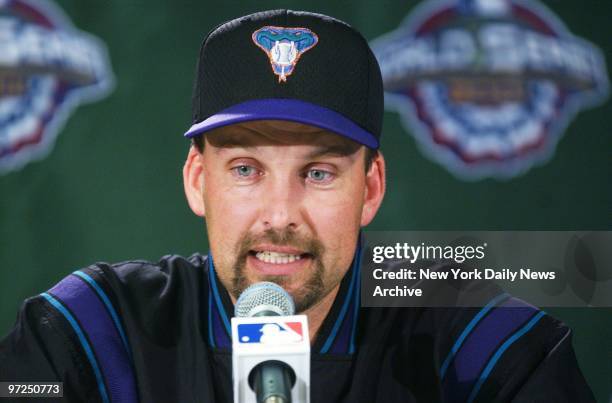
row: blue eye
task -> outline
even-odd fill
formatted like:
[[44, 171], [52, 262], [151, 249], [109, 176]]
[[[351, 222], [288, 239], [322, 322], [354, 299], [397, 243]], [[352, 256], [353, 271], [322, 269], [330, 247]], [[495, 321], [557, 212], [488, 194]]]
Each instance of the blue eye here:
[[238, 176], [243, 177], [248, 177], [254, 174], [256, 170], [252, 167], [247, 165], [242, 165], [234, 168], [233, 169]]
[[317, 182], [323, 182], [330, 179], [332, 175], [330, 172], [325, 171], [317, 169], [312, 169], [308, 171], [307, 176], [310, 180]]

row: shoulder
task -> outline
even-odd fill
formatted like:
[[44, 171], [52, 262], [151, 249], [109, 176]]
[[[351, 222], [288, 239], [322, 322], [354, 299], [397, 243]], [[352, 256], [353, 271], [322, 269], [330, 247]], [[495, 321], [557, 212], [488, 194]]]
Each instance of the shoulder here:
[[189, 257], [184, 257], [177, 255], [165, 255], [156, 262], [152, 262], [144, 260], [132, 260], [111, 264], [102, 262], [94, 264], [72, 274], [82, 272], [104, 277], [109, 280], [114, 279], [122, 284], [126, 286], [130, 286], [134, 283], [140, 285], [152, 285], [169, 281], [175, 277], [187, 277], [197, 275], [199, 270], [206, 269], [207, 256], [198, 254], [194, 254]]
[[113, 264], [103, 263], [97, 263], [86, 268], [72, 273], [88, 282], [87, 276], [97, 281], [106, 282], [109, 286], [118, 291], [133, 292], [141, 292], [149, 295], [157, 293], [168, 287], [182, 287], [191, 283], [207, 271], [207, 256], [195, 254], [187, 258], [176, 255], [166, 255], [156, 262], [151, 262], [144, 260], [132, 260]]
[[[413, 307], [378, 309], [368, 316], [379, 319], [372, 326], [378, 335], [387, 333], [387, 341], [393, 341], [404, 362], [419, 363], [418, 371], [404, 367], [404, 375], [395, 374], [416, 390], [420, 390], [424, 372], [430, 374], [428, 378], [437, 379], [428, 389], [438, 389], [444, 401], [546, 401], [545, 396], [555, 392], [569, 397], [558, 396], [557, 402], [592, 402], [592, 394], [579, 369], [571, 343], [571, 330], [564, 323], [535, 306], [510, 295], [493, 283], [485, 281], [427, 281], [419, 284], [428, 298]], [[536, 389], [540, 391], [543, 400], [529, 400]], [[443, 265], [430, 268], [439, 271], [450, 269]]]
[[[480, 308], [429, 308], [431, 332], [436, 341], [437, 365], [442, 391], [447, 398], [460, 396], [467, 401], [509, 401], [520, 396], [529, 399], [535, 397], [521, 392], [529, 385], [539, 385], [533, 390], [539, 390], [542, 398], [556, 390], [563, 390], [570, 384], [574, 394], [573, 399], [557, 401], [591, 401], [591, 393], [579, 369], [571, 343], [571, 330], [564, 323], [536, 307], [503, 292], [492, 297]], [[565, 370], [554, 371], [560, 364]], [[533, 374], [539, 374], [536, 380]], [[556, 365], [549, 365], [554, 361]]]
[[[113, 264], [99, 263], [77, 270], [67, 276], [46, 292], [40, 295], [59, 310], [66, 310], [80, 316], [108, 314], [113, 322], [126, 322], [137, 321], [160, 314], [167, 316], [179, 309], [184, 296], [189, 296], [203, 292], [207, 289], [206, 276], [207, 257], [199, 254], [195, 254], [187, 258], [175, 255], [166, 255], [156, 262], [150, 262], [143, 260], [133, 260]], [[192, 298], [194, 304], [198, 299]]]
[[126, 298], [134, 302], [158, 297], [170, 288], [179, 291], [186, 286], [197, 283], [197, 279], [201, 278], [206, 266], [207, 257], [196, 253], [188, 258], [175, 255], [166, 255], [156, 262], [151, 262], [143, 260], [131, 260], [113, 264], [100, 262], [75, 271], [64, 278], [41, 296], [50, 301], [57, 299], [67, 301], [88, 302], [94, 297], [102, 300], [103, 304], [121, 305]]
[[480, 402], [595, 402], [592, 393], [579, 368], [572, 345], [572, 331], [564, 323], [540, 309], [507, 294], [498, 294], [480, 308], [368, 308], [369, 338], [376, 339], [383, 350], [389, 350], [393, 356], [393, 378], [405, 385], [420, 399], [425, 401], [432, 400], [433, 394], [437, 396], [434, 400]]
[[548, 397], [555, 395], [558, 402], [589, 402], [594, 401], [590, 390], [578, 366], [571, 342], [572, 332], [564, 323], [545, 312], [525, 302], [502, 293], [492, 299], [480, 309], [456, 309], [441, 316], [448, 324], [440, 327], [443, 335], [440, 339], [440, 377], [444, 393], [464, 396], [469, 401], [549, 401]]
[[175, 344], [181, 328], [198, 323], [200, 294], [206, 291], [206, 257], [197, 254], [187, 258], [176, 256], [165, 256], [155, 263], [137, 260], [114, 264], [98, 263], [75, 271], [60, 281], [49, 290], [27, 300], [23, 304], [16, 324], [11, 333], [0, 344], [0, 379], [45, 380], [63, 380], [68, 389], [64, 392], [78, 401], [114, 400], [118, 396], [125, 396], [127, 401], [135, 401], [136, 387], [133, 369], [135, 364], [133, 357], [139, 354], [144, 340], [165, 346]]

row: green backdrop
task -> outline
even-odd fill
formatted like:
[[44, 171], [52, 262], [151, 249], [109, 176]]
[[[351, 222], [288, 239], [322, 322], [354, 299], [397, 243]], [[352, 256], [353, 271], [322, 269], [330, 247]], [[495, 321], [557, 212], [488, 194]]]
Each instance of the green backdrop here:
[[[220, 22], [250, 12], [268, 8], [305, 9], [330, 14], [353, 24], [370, 40], [395, 28], [417, 2], [413, 1], [332, 1], [326, 0], [260, 1], [62, 0], [57, 2], [77, 27], [101, 38], [108, 46], [117, 84], [113, 93], [103, 101], [79, 107], [68, 120], [48, 158], [0, 178], [0, 335], [8, 332], [22, 299], [43, 291], [76, 268], [98, 261], [118, 261], [133, 258], [155, 259], [167, 253], [188, 254], [207, 250], [204, 224], [189, 211], [183, 196], [180, 174], [188, 143], [180, 136], [190, 123], [191, 82], [200, 43], [206, 32]], [[580, 113], [568, 127], [551, 161], [511, 181], [486, 180], [468, 183], [456, 179], [443, 168], [423, 156], [394, 113], [385, 114], [382, 148], [388, 163], [388, 196], [370, 230], [612, 230], [612, 107], [608, 104]], [[599, 401], [608, 402], [612, 393], [612, 309], [549, 309], [574, 329], [574, 340], [579, 362]], [[609, 64], [612, 47], [609, 25], [612, 3], [603, 0], [545, 2], [574, 33], [600, 46]]]

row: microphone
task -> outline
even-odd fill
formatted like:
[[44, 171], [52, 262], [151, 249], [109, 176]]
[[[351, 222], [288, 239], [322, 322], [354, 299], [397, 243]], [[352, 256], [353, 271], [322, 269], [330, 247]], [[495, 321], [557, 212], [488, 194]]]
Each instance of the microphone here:
[[306, 315], [294, 315], [295, 308], [292, 298], [282, 287], [270, 282], [261, 282], [252, 285], [242, 292], [236, 303], [235, 316], [232, 321], [234, 403], [254, 402], [261, 403], [309, 403], [310, 363], [310, 345], [308, 333], [307, 319]]
[[[249, 287], [240, 295], [235, 307], [235, 317], [254, 317], [287, 316], [293, 315], [295, 310], [292, 298], [284, 289], [271, 282], [260, 282]], [[269, 360], [259, 364], [251, 370], [248, 379], [250, 388], [255, 391], [257, 403], [291, 403], [291, 389], [295, 382], [295, 373], [292, 368], [281, 361]]]
[[259, 282], [250, 286], [242, 292], [237, 301], [235, 307], [235, 317], [280, 316], [292, 316], [295, 312], [295, 306], [292, 298], [283, 288], [276, 284], [271, 282]]

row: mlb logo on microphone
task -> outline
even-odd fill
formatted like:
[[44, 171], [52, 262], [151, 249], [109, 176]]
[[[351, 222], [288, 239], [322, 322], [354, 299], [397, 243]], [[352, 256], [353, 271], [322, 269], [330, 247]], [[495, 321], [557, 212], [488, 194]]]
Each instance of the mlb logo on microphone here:
[[255, 394], [249, 383], [249, 377], [252, 371], [256, 366], [265, 361], [280, 361], [286, 364], [295, 371], [296, 382], [291, 391], [293, 402], [306, 403], [310, 402], [309, 396], [310, 380], [310, 341], [307, 317], [303, 315], [284, 316], [238, 317], [231, 318], [232, 341], [232, 372], [234, 391], [234, 402], [256, 402]]
[[239, 343], [262, 344], [276, 345], [283, 344], [298, 344], [304, 341], [304, 334], [301, 322], [286, 321], [280, 320], [279, 321], [262, 323], [248, 323], [238, 324], [237, 329]]

